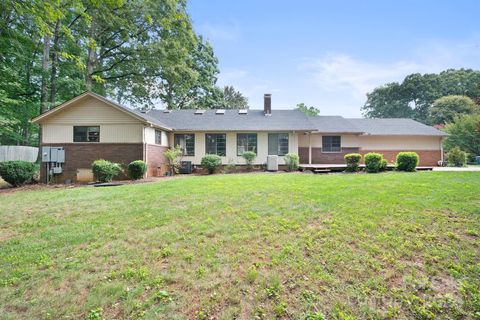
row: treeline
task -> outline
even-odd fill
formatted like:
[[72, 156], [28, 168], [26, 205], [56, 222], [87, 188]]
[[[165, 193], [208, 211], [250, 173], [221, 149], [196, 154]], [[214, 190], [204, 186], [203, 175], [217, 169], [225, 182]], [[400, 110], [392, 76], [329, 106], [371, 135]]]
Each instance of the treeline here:
[[[364, 116], [371, 118], [411, 118], [429, 125], [444, 124], [452, 121], [455, 115], [474, 113], [478, 111], [476, 107], [480, 102], [480, 71], [465, 69], [450, 69], [436, 74], [412, 74], [408, 76], [400, 83], [394, 82], [375, 88], [372, 92], [367, 94], [367, 100], [362, 109]], [[452, 97], [440, 99], [448, 96]]]
[[29, 123], [29, 119], [87, 90], [107, 96], [121, 103], [142, 108], [149, 108], [161, 101], [166, 108], [248, 108], [248, 102], [241, 94], [230, 87], [224, 89], [217, 87], [218, 61], [210, 44], [194, 31], [191, 20], [187, 12], [185, 0], [38, 0], [32, 1], [2, 0], [0, 7], [0, 144], [13, 144], [36, 145], [38, 138], [37, 128]]

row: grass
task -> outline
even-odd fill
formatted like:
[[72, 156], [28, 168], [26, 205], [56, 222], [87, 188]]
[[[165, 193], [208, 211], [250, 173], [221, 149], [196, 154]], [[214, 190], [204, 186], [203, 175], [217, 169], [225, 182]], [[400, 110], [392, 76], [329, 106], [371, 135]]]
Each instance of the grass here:
[[4, 319], [112, 318], [145, 319], [268, 319], [277, 318], [300, 319], [480, 319], [480, 174], [472, 172], [421, 172], [353, 175], [263, 174], [186, 177], [153, 183], [107, 188], [50, 189], [0, 194], [0, 313]]

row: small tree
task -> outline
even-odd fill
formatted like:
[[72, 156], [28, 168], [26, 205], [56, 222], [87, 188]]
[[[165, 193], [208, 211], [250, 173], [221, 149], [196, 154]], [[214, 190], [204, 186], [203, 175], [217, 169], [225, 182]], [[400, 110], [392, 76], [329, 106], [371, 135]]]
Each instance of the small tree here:
[[345, 171], [350, 172], [357, 172], [359, 169], [359, 164], [362, 158], [362, 155], [357, 153], [353, 153], [349, 154], [346, 154], [344, 157], [347, 167]]
[[285, 163], [288, 171], [297, 171], [299, 167], [299, 157], [297, 153], [289, 153], [284, 156]]
[[247, 167], [248, 170], [251, 170], [253, 167], [253, 163], [256, 157], [256, 153], [252, 151], [247, 151], [243, 153], [242, 156], [245, 160]]
[[181, 163], [181, 158], [183, 154], [183, 151], [181, 147], [177, 145], [178, 146], [167, 149], [164, 153], [165, 159], [166, 157], [168, 167], [169, 167], [171, 175], [173, 175], [179, 171]]
[[447, 154], [447, 158], [448, 166], [463, 167], [466, 165], [467, 158], [467, 154], [458, 147], [455, 147], [449, 151]]
[[455, 118], [454, 123], [447, 124], [445, 128], [446, 132], [450, 134], [445, 141], [445, 149], [448, 151], [456, 147], [458, 147], [473, 157], [480, 155], [480, 113], [470, 115], [465, 115]]
[[212, 154], [207, 154], [202, 158], [201, 162], [201, 166], [207, 170], [209, 174], [213, 174], [217, 168], [221, 165], [222, 162], [220, 156]]

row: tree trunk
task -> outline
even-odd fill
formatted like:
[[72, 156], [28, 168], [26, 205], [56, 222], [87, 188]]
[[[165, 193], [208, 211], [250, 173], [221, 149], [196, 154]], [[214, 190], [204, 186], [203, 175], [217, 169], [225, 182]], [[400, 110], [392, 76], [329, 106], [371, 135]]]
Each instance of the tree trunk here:
[[[47, 99], [48, 91], [48, 82], [47, 84], [48, 78], [49, 59], [50, 47], [50, 37], [47, 33], [44, 37], [43, 49], [42, 66], [42, 77], [41, 86], [40, 109], [40, 115], [48, 111], [48, 103]], [[40, 125], [39, 129], [38, 140], [39, 147], [41, 146], [42, 138], [42, 129]], [[41, 161], [41, 152], [39, 152], [37, 161]]]
[[40, 109], [40, 115], [48, 111], [48, 103], [47, 99], [48, 91], [48, 73], [49, 65], [50, 41], [50, 37], [47, 33], [44, 37], [43, 49], [42, 66], [42, 72], [41, 91], [41, 95], [40, 100], [41, 104]]
[[61, 21], [57, 20], [55, 27], [53, 45], [52, 50], [53, 48], [52, 57], [52, 63], [50, 79], [50, 102], [52, 106], [55, 103], [56, 99], [57, 89], [56, 84], [59, 55], [59, 49], [60, 33]]
[[[87, 61], [86, 74], [85, 81], [87, 90], [90, 91], [92, 90], [93, 80], [92, 75], [93, 77], [93, 71], [96, 55], [96, 46], [90, 43], [88, 46], [88, 54]], [[89, 36], [91, 40], [93, 40], [95, 35], [96, 17], [95, 13], [92, 17], [91, 27], [90, 30], [90, 34]]]

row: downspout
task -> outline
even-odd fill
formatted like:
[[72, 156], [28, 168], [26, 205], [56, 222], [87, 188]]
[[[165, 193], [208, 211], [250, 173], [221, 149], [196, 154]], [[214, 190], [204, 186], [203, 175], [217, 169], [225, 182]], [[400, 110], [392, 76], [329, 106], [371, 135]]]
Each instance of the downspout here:
[[[147, 165], [147, 169], [148, 167], [147, 156], [148, 148], [147, 148], [145, 132], [147, 127], [144, 127], [143, 130], [143, 134], [142, 132], [143, 137], [142, 137], [144, 149], [143, 155], [144, 153], [144, 160]], [[149, 177], [148, 176], [148, 168], [145, 174], [145, 178]]]
[[312, 164], [312, 154], [311, 139], [311, 132], [308, 133], [309, 141], [309, 164]]
[[441, 158], [441, 166], [445, 165], [444, 164], [444, 152], [443, 145], [444, 137], [441, 137], [440, 142]]

